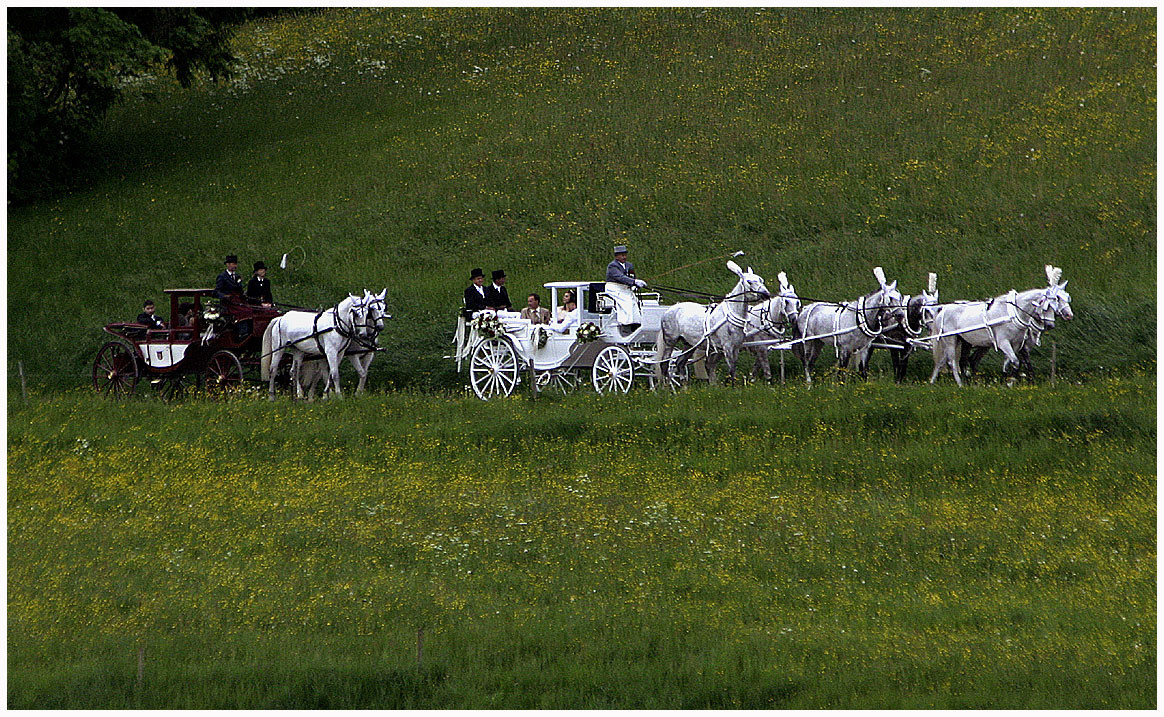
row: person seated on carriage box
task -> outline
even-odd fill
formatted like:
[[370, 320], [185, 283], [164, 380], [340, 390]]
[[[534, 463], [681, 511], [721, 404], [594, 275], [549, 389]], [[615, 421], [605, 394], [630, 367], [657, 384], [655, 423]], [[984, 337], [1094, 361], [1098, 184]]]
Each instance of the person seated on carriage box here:
[[628, 336], [641, 327], [641, 314], [638, 299], [633, 292], [634, 288], [645, 288], [647, 285], [645, 281], [635, 278], [634, 264], [627, 261], [627, 246], [620, 245], [614, 247], [614, 259], [608, 265], [606, 275], [605, 293], [614, 300], [616, 321], [623, 336]]
[[243, 286], [237, 274], [238, 259], [236, 255], [232, 254], [227, 256], [224, 261], [225, 270], [217, 277], [214, 296], [226, 302], [239, 302], [243, 294]]
[[274, 304], [269, 281], [266, 277], [266, 267], [264, 261], [258, 261], [254, 263], [254, 274], [248, 283], [245, 294], [248, 301], [253, 304], [259, 304], [265, 307], [269, 307]]
[[150, 330], [166, 329], [166, 325], [164, 321], [156, 315], [154, 302], [147, 299], [143, 305], [143, 311], [137, 317], [136, 323], [145, 325]]
[[466, 319], [472, 319], [475, 313], [487, 308], [484, 284], [484, 274], [482, 268], [475, 268], [471, 270], [471, 284], [466, 289], [464, 293], [464, 314]]
[[557, 333], [568, 334], [571, 328], [578, 324], [579, 320], [576, 303], [571, 292], [566, 292], [566, 299], [563, 307], [559, 307], [559, 318], [548, 326], [549, 329]]
[[503, 270], [498, 269], [492, 272], [492, 284], [485, 289], [485, 300], [487, 307], [496, 311], [512, 311], [512, 306], [505, 285], [507, 279]]
[[551, 320], [551, 316], [549, 310], [540, 306], [540, 296], [536, 293], [531, 293], [527, 298], [527, 307], [523, 308], [520, 313], [522, 319], [527, 319], [533, 324], [549, 324]]

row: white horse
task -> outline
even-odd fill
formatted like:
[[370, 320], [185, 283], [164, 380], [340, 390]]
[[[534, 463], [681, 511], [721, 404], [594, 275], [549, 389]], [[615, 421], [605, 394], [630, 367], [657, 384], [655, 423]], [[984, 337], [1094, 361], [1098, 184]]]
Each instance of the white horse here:
[[[812, 383], [812, 370], [826, 340], [835, 347], [839, 367], [846, 368], [853, 355], [861, 357], [873, 341], [885, 330], [896, 326], [906, 319], [902, 298], [895, 281], [887, 285], [883, 269], [875, 266], [874, 274], [881, 286], [878, 290], [854, 301], [838, 304], [823, 302], [810, 304], [800, 313], [797, 324], [801, 340], [793, 346], [793, 352], [802, 361], [807, 382]], [[867, 376], [866, 367], [858, 363], [862, 378]]]
[[681, 376], [692, 351], [703, 345], [708, 349], [706, 363], [709, 381], [713, 385], [717, 383], [715, 368], [721, 355], [727, 359], [729, 379], [734, 379], [740, 347], [744, 340], [749, 308], [771, 296], [761, 277], [753, 273], [750, 266], [745, 272], [733, 261], [728, 261], [726, 267], [740, 278], [733, 290], [718, 304], [707, 306], [691, 302], [682, 302], [673, 306], [664, 313], [661, 319], [661, 327], [656, 342], [655, 367], [656, 385], [666, 386], [670, 356], [678, 340], [683, 339], [690, 347], [675, 360], [676, 372]]
[[302, 398], [303, 394], [299, 370], [305, 356], [326, 356], [329, 368], [328, 386], [334, 386], [337, 396], [341, 395], [338, 374], [340, 362], [364, 319], [363, 298], [350, 295], [334, 307], [316, 313], [301, 311], [289, 312], [272, 320], [263, 335], [261, 377], [269, 382], [269, 398], [274, 401], [276, 375], [284, 353], [290, 353], [293, 359], [292, 374], [296, 398]]
[[[365, 289], [363, 299], [365, 317], [363, 322], [357, 326], [356, 337], [345, 353], [359, 378], [355, 393], [359, 395], [364, 393], [370, 364], [379, 348], [378, 337], [384, 328], [384, 320], [392, 318], [386, 311], [386, 289], [379, 294], [372, 293]], [[323, 359], [304, 360], [300, 367], [300, 383], [304, 387], [308, 401], [313, 400], [317, 385], [328, 377], [328, 372]]]
[[[748, 324], [745, 333], [745, 342], [766, 341], [779, 341], [785, 339], [788, 327], [794, 330], [802, 302], [796, 294], [795, 289], [787, 280], [786, 272], [779, 272], [778, 277], [780, 284], [779, 294], [749, 309]], [[771, 381], [771, 371], [768, 346], [755, 346], [747, 348], [754, 355], [753, 376], [763, 375], [765, 381]]]
[[933, 350], [934, 370], [929, 383], [935, 383], [944, 365], [948, 366], [959, 386], [963, 384], [958, 365], [957, 349], [959, 340], [976, 348], [994, 348], [1005, 356], [1002, 368], [1004, 377], [1019, 368], [1032, 345], [1038, 345], [1041, 333], [1054, 327], [1057, 316], [1070, 321], [1073, 317], [1069, 294], [1064, 290], [1068, 282], [1058, 283], [1062, 275], [1062, 268], [1045, 265], [1048, 287], [1018, 292], [1014, 290], [987, 301], [961, 302], [944, 306], [937, 314], [933, 327], [935, 340]]

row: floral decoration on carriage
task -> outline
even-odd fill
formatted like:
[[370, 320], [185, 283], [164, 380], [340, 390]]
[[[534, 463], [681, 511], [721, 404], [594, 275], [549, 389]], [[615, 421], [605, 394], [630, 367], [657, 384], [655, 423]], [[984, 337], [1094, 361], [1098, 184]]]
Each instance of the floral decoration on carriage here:
[[576, 335], [578, 342], [587, 343], [595, 341], [601, 337], [602, 333], [598, 325], [592, 322], [588, 322], [579, 327]]
[[478, 334], [486, 338], [491, 338], [502, 335], [506, 333], [504, 326], [495, 313], [483, 311], [472, 319], [471, 326]]

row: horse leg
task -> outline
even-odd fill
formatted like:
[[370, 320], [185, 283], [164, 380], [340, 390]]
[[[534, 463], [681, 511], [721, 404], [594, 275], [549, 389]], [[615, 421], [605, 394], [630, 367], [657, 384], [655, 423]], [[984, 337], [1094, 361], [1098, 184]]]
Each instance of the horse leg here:
[[368, 370], [367, 366], [362, 361], [364, 354], [354, 354], [349, 357], [351, 364], [357, 372], [358, 378], [358, 383], [354, 393], [359, 396], [364, 393]]
[[803, 348], [798, 357], [802, 361], [807, 384], [812, 384], [812, 372], [819, 350], [819, 342], [802, 343]]
[[283, 353], [283, 349], [281, 348], [274, 351], [271, 356], [269, 371], [269, 401], [275, 401], [275, 389], [276, 377]]
[[1017, 374], [1020, 364], [1019, 359], [1009, 341], [1004, 339], [998, 342], [998, 349], [1004, 354], [1005, 358], [1002, 369], [1003, 378], [1008, 380], [1008, 385], [1013, 377], [1010, 375], [1012, 372]]
[[890, 349], [889, 351], [893, 370], [895, 383], [902, 383], [904, 378], [904, 349]]
[[292, 354], [293, 360], [291, 372], [293, 381], [294, 393], [296, 399], [303, 399], [303, 390], [301, 376], [303, 357], [302, 353], [297, 351]]
[[330, 379], [328, 385], [334, 388], [334, 398], [342, 398], [342, 392], [340, 386], [339, 370], [342, 360], [342, 353], [327, 353], [327, 359]]
[[705, 362], [709, 385], [718, 385], [717, 365], [723, 352], [717, 350], [707, 352]]

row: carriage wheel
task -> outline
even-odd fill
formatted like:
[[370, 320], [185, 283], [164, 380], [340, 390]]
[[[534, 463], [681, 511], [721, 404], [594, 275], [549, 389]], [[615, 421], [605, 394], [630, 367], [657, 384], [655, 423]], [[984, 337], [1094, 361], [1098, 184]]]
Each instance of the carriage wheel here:
[[480, 399], [487, 400], [496, 396], [508, 396], [512, 394], [518, 381], [519, 369], [517, 354], [510, 342], [502, 338], [494, 337], [480, 342], [473, 350], [469, 363], [470, 379], [473, 390]]
[[208, 394], [215, 396], [229, 396], [240, 392], [243, 386], [244, 376], [243, 367], [241, 362], [236, 355], [229, 351], [222, 350], [213, 354], [208, 361], [204, 376], [204, 385]]
[[133, 393], [140, 375], [135, 351], [127, 345], [118, 341], [111, 341], [102, 346], [98, 352], [93, 365], [93, 384], [98, 393], [114, 397], [119, 397]]
[[594, 361], [592, 371], [592, 379], [595, 390], [600, 394], [613, 393], [626, 393], [630, 390], [634, 377], [634, 369], [631, 357], [624, 347], [616, 345], [610, 345], [600, 351]]

